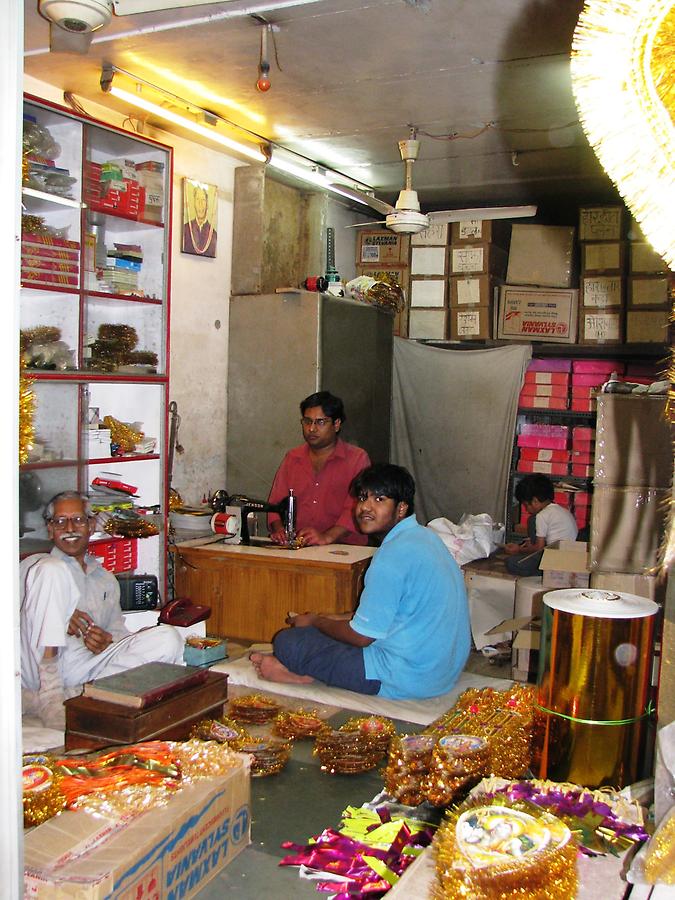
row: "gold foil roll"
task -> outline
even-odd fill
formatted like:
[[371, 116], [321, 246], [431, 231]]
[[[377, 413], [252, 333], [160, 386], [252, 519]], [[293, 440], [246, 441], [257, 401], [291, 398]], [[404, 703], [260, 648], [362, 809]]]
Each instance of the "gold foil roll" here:
[[637, 780], [651, 730], [648, 712], [653, 652], [653, 629], [658, 606], [651, 601], [634, 595], [587, 589], [551, 591], [544, 595], [544, 612], [537, 700], [538, 734], [540, 740], [539, 777], [578, 784], [592, 788], [608, 784], [620, 788]]

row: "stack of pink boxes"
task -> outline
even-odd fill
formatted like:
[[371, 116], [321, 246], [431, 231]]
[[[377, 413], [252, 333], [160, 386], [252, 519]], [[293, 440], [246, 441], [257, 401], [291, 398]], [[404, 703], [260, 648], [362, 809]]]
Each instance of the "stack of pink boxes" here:
[[569, 408], [569, 395], [570, 373], [573, 362], [569, 359], [533, 359], [530, 363], [525, 374], [525, 381], [519, 397], [519, 406], [523, 408], [565, 410]]
[[[570, 429], [567, 425], [535, 423], [522, 423], [517, 439], [519, 453], [517, 471], [524, 473], [541, 473], [551, 476], [565, 476], [569, 474], [571, 454], [569, 447]], [[519, 524], [526, 529], [529, 516], [523, 507], [521, 507]], [[555, 502], [561, 502], [561, 505], [569, 506], [569, 494], [557, 490], [556, 494], [566, 498], [561, 501], [557, 495]]]
[[596, 406], [594, 394], [604, 383], [608, 381], [613, 373], [620, 377], [623, 376], [625, 368], [624, 363], [616, 360], [590, 359], [586, 360], [574, 360], [572, 370], [571, 401], [570, 407], [573, 411], [586, 412], [595, 412]]

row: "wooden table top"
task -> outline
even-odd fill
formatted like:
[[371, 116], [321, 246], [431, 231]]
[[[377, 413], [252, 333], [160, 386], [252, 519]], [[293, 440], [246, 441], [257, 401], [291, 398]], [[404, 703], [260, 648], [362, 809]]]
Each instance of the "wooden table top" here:
[[184, 550], [197, 550], [212, 554], [221, 554], [225, 556], [255, 558], [260, 560], [274, 558], [275, 562], [304, 562], [324, 565], [349, 567], [354, 564], [371, 558], [377, 548], [342, 544], [333, 544], [322, 546], [314, 546], [293, 550], [272, 544], [226, 544], [219, 538], [198, 538], [178, 543], [174, 545], [179, 553]]

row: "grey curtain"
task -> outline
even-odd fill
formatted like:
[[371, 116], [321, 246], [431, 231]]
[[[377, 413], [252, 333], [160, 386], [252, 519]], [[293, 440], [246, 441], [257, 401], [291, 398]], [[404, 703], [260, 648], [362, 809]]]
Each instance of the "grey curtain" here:
[[425, 524], [433, 518], [444, 517], [458, 523], [463, 514], [489, 513], [495, 521], [504, 521], [508, 477], [517, 411], [518, 396], [531, 352], [530, 345], [516, 345], [491, 349], [459, 350], [436, 348], [395, 337], [393, 371], [392, 461], [409, 469], [416, 482], [416, 511], [419, 521]]

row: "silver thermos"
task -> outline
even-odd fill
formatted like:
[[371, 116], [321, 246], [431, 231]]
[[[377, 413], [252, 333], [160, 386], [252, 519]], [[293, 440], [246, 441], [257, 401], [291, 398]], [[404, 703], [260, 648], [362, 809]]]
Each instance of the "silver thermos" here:
[[284, 524], [288, 543], [291, 544], [295, 542], [296, 536], [296, 500], [293, 489], [289, 489], [286, 513]]

